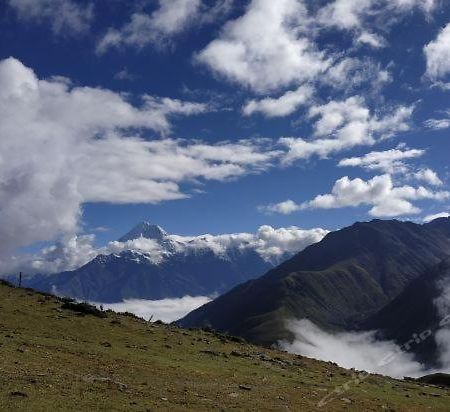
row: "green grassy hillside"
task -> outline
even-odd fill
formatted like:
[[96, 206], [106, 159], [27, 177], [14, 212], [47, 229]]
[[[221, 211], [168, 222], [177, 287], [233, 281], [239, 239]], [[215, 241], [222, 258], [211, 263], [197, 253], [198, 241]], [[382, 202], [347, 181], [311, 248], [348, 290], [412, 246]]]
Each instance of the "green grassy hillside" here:
[[444, 389], [377, 376], [370, 376], [358, 384], [353, 381], [354, 372], [342, 369], [334, 365], [251, 345], [234, 338], [204, 331], [184, 330], [172, 326], [150, 323], [133, 317], [106, 312], [106, 317], [83, 315], [68, 309], [62, 309], [63, 303], [60, 299], [0, 284], [0, 411], [44, 411], [129, 410], [133, 411], [176, 410], [318, 410], [317, 403], [338, 386], [350, 382], [350, 390], [335, 397], [334, 401], [326, 405], [322, 410], [395, 410], [400, 411], [449, 410], [450, 392]]

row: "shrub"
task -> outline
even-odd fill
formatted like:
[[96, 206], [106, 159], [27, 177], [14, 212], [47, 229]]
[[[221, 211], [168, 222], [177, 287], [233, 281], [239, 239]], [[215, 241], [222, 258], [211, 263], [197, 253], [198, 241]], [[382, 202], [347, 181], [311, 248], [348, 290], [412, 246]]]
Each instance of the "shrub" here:
[[98, 309], [94, 306], [85, 302], [79, 303], [67, 300], [66, 300], [61, 307], [63, 309], [70, 310], [80, 314], [87, 315], [92, 315], [101, 318], [106, 318], [107, 314], [104, 312]]

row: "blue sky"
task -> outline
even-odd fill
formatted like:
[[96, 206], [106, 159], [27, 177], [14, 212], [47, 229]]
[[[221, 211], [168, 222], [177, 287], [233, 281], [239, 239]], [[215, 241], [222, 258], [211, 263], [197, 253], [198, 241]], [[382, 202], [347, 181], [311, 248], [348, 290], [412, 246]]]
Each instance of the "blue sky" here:
[[140, 220], [150, 220], [177, 234], [254, 232], [261, 226], [335, 229], [359, 220], [378, 218], [410, 219], [421, 222], [426, 216], [450, 212], [448, 156], [450, 152], [450, 5], [440, 0], [326, 0], [322, 1], [296, 0], [209, 1], [203, 0], [141, 1], [7, 0], [0, 3], [0, 84], [6, 92], [0, 93], [0, 170], [3, 180], [0, 189], [0, 225], [5, 228], [0, 256], [5, 261], [19, 250], [31, 250], [71, 236], [95, 234], [97, 246], [118, 237]]

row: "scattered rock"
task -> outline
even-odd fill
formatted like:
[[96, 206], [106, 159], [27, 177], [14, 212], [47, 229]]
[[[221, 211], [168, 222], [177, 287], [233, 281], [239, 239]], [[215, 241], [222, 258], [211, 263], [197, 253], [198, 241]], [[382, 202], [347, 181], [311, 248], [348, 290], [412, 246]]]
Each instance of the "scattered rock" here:
[[25, 393], [20, 391], [14, 391], [10, 393], [11, 396], [25, 398], [29, 396]]
[[222, 354], [221, 352], [210, 350], [200, 350], [200, 353], [209, 355], [214, 356], [221, 356]]
[[230, 355], [233, 356], [238, 357], [242, 357], [247, 356], [244, 353], [234, 350], [232, 351], [231, 351]]
[[108, 342], [103, 342], [102, 341], [101, 346], [109, 348], [113, 346]]
[[241, 385], [243, 384], [239, 385], [239, 389], [245, 390], [247, 391], [251, 391], [252, 389], [253, 388], [247, 385]]

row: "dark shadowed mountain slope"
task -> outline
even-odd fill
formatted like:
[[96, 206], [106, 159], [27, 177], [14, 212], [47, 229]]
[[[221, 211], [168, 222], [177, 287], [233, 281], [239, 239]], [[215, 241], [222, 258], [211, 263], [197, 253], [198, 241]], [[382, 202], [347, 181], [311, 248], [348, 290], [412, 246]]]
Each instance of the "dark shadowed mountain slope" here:
[[184, 326], [208, 326], [242, 336], [254, 342], [270, 344], [282, 338], [291, 338], [284, 326], [287, 318], [306, 318], [326, 329], [354, 328], [360, 322], [378, 311], [400, 294], [409, 283], [450, 254], [450, 219], [443, 219], [426, 225], [420, 225], [409, 222], [375, 220], [367, 223], [358, 223], [328, 235], [320, 242], [309, 247], [262, 277], [239, 286], [212, 302], [192, 312], [178, 322]]
[[[445, 285], [450, 285], [450, 259], [446, 259], [409, 284], [400, 295], [377, 313], [362, 323], [361, 328], [368, 330], [378, 330], [378, 338], [392, 340], [403, 346], [407, 345], [405, 351], [412, 351], [421, 362], [439, 367], [437, 353], [437, 345], [433, 335], [441, 328], [440, 322], [446, 317], [439, 310], [435, 300], [442, 296]], [[433, 332], [430, 335], [427, 331]]]
[[63, 295], [85, 300], [101, 302], [118, 302], [129, 298], [152, 299], [172, 298], [186, 296], [209, 295], [226, 292], [236, 285], [261, 275], [275, 265], [267, 261], [252, 247], [226, 247], [222, 250], [218, 251], [208, 243], [208, 238], [204, 238], [200, 246], [194, 242], [174, 239], [158, 226], [143, 222], [119, 240], [119, 242], [129, 242], [137, 239], [140, 243], [150, 240], [151, 251], [147, 252], [140, 250], [133, 250], [133, 243], [127, 244], [127, 250], [107, 255], [99, 255], [81, 268], [48, 276], [39, 276], [27, 280], [26, 285], [42, 291], [50, 291]]

